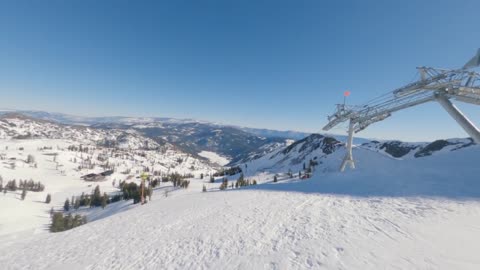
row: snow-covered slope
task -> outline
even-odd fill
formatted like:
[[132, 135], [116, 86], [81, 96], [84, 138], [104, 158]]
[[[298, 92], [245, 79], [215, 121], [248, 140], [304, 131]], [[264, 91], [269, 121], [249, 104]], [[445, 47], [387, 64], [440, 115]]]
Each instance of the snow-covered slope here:
[[339, 141], [332, 137], [328, 137], [318, 134], [313, 134], [303, 139], [295, 142], [285, 147], [275, 148], [269, 153], [261, 157], [255, 156], [239, 165], [243, 168], [247, 167], [247, 174], [254, 174], [262, 171], [275, 172], [286, 172], [290, 171], [297, 172], [303, 169], [304, 165], [307, 166], [310, 162], [310, 161], [318, 163], [320, 167], [326, 169], [330, 163], [337, 163], [337, 161], [344, 152], [343, 144]]
[[[456, 151], [444, 151], [437, 155], [401, 160], [364, 148], [354, 148], [354, 155], [357, 160], [357, 170], [342, 174], [337, 172], [323, 173], [316, 171], [313, 178], [307, 180], [289, 179], [275, 183], [267, 182], [253, 187], [226, 191], [188, 192], [166, 197], [155, 193], [153, 202], [88, 224], [66, 232], [25, 238], [15, 243], [0, 242], [0, 261], [3, 269], [478, 269], [480, 265], [478, 254], [480, 231], [476, 225], [480, 223], [480, 169], [477, 165], [480, 149], [477, 145]], [[337, 143], [328, 143], [318, 136], [313, 142], [322, 144], [314, 151], [329, 152]], [[289, 153], [305, 148], [305, 142], [292, 147]], [[201, 185], [204, 180], [196, 180]]]
[[[256, 181], [258, 185], [235, 189], [230, 187], [241, 175], [229, 176], [229, 189], [219, 191], [220, 177], [212, 184], [208, 176], [201, 180], [199, 175], [213, 173], [214, 166], [167, 143], [161, 144], [157, 140], [145, 142], [146, 138], [136, 130], [101, 129], [63, 125], [10, 115], [0, 119], [0, 174], [4, 180], [32, 178], [45, 184], [45, 192], [28, 192], [25, 200], [20, 200], [20, 191], [0, 195], [0, 264], [2, 269], [333, 269], [479, 269], [480, 230], [474, 225], [480, 223], [480, 169], [478, 165], [480, 146], [473, 145], [469, 139], [454, 139], [430, 143], [372, 142], [356, 145], [353, 151], [357, 169], [339, 173], [338, 168], [345, 153], [343, 143], [333, 137], [314, 134], [298, 141], [264, 144], [238, 165], [244, 170], [247, 180]], [[104, 208], [81, 208], [70, 212], [87, 215], [89, 223], [69, 231], [51, 234], [47, 231], [50, 207], [61, 209], [64, 199], [83, 192], [90, 193], [95, 185], [100, 185], [102, 192], [113, 192], [119, 189], [112, 183], [122, 180], [138, 182], [138, 175], [146, 169], [165, 173], [175, 172], [194, 174], [189, 189], [174, 189], [170, 183], [163, 183], [154, 191], [153, 200], [143, 206], [126, 201], [109, 204]], [[101, 172], [106, 165], [113, 165], [116, 171], [103, 182], [90, 183], [79, 179], [84, 174]], [[300, 180], [295, 174], [303, 169], [313, 163], [312, 178]], [[203, 152], [203, 156], [218, 163], [229, 161], [215, 152]], [[47, 192], [53, 196], [51, 205], [43, 203]], [[28, 155], [35, 156], [35, 164], [27, 163]], [[81, 145], [89, 149], [85, 151], [70, 150]], [[192, 127], [186, 124], [184, 131]], [[279, 182], [273, 181], [275, 174]]]
[[[45, 227], [49, 222], [49, 211], [52, 206], [60, 210], [64, 201], [72, 196], [80, 196], [82, 192], [89, 195], [96, 185], [100, 185], [102, 192], [117, 192], [119, 181], [138, 182], [138, 175], [143, 171], [156, 172], [158, 177], [174, 173], [198, 175], [213, 173], [219, 165], [204, 159], [182, 151], [171, 144], [146, 138], [134, 130], [97, 129], [88, 127], [65, 125], [15, 114], [8, 114], [0, 117], [0, 183], [4, 188], [8, 181], [15, 180], [18, 186], [20, 180], [28, 180], [39, 181], [45, 186], [45, 190], [40, 192], [28, 192], [26, 200], [20, 200], [21, 190], [11, 191], [0, 193], [0, 237], [16, 238], [22, 235], [45, 233]], [[113, 174], [107, 177], [102, 181], [93, 183], [82, 180], [81, 176], [93, 173], [99, 173], [106, 170], [113, 170]], [[52, 204], [44, 204], [47, 194], [52, 194]]]

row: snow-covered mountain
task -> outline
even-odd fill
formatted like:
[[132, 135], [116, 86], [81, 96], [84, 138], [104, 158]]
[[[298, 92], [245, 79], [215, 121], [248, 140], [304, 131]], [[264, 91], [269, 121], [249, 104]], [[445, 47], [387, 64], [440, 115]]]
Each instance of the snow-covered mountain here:
[[288, 131], [283, 131], [267, 129], [252, 128], [246, 127], [240, 127], [240, 129], [246, 132], [254, 134], [258, 136], [260, 136], [270, 138], [274, 137], [283, 138], [287, 138], [295, 140], [299, 140], [304, 138], [310, 135], [310, 133], [296, 131], [286, 130]]
[[[265, 155], [253, 155], [240, 161], [236, 165], [242, 167], [246, 167], [250, 172], [255, 173], [259, 171], [282, 172], [302, 170], [312, 162], [316, 164], [315, 168], [324, 172], [338, 170], [339, 164], [345, 153], [345, 147], [343, 143], [333, 137], [317, 134], [313, 134], [288, 146], [278, 145], [267, 151]], [[465, 139], [457, 139], [439, 140], [429, 143], [411, 143], [396, 141], [373, 141], [356, 145], [355, 148], [360, 149], [364, 149], [393, 158], [401, 159], [418, 158], [464, 149], [470, 147], [475, 146], [471, 138]]]
[[[248, 129], [227, 125], [189, 119], [182, 119], [151, 117], [81, 117], [58, 113], [52, 113], [40, 111], [24, 111], [12, 111], [15, 113], [27, 116], [31, 118], [54, 122], [66, 125], [85, 126], [98, 129], [105, 130], [109, 129], [135, 131], [139, 134], [159, 142], [167, 142], [175, 146], [184, 151], [195, 155], [203, 151], [213, 152], [226, 158], [233, 163], [243, 159], [251, 155], [259, 149], [265, 146], [271, 146], [277, 143], [282, 144], [289, 140], [298, 138], [304, 133], [286, 132], [276, 132], [272, 131], [258, 133], [259, 129]], [[3, 114], [12, 112], [4, 111]], [[270, 136], [266, 135], [270, 132]]]
[[361, 147], [385, 153], [395, 158], [416, 158], [428, 156], [440, 152], [449, 151], [453, 151], [468, 147], [475, 145], [473, 141], [470, 137], [465, 139], [459, 139], [437, 140], [433, 142], [429, 143], [410, 143], [398, 141], [385, 141], [381, 142], [377, 141], [374, 141], [367, 143], [362, 144]]
[[73, 125], [92, 125], [105, 123], [132, 124], [155, 123], [161, 123], [165, 122], [170, 123], [179, 123], [204, 122], [199, 120], [187, 119], [180, 119], [160, 117], [131, 117], [119, 116], [97, 117], [91, 117], [79, 116], [61, 113], [48, 112], [44, 111], [26, 110], [0, 110], [0, 114], [7, 114], [16, 113], [31, 117], [37, 119], [45, 120], [64, 124]]
[[[5, 114], [0, 116], [0, 140], [13, 139], [61, 139], [74, 140], [80, 143], [109, 144], [115, 144], [115, 146], [126, 149], [156, 149], [162, 146], [155, 141], [142, 135], [134, 130], [119, 130], [111, 129], [107, 130], [87, 127], [83, 126], [65, 125], [45, 120], [41, 120], [15, 113]], [[166, 144], [161, 145], [166, 147]]]

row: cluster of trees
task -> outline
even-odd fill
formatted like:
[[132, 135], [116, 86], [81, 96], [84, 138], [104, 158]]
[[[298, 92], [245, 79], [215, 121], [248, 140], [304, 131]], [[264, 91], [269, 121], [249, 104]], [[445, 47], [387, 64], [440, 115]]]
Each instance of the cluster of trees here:
[[186, 189], [189, 187], [190, 181], [188, 180], [181, 180], [178, 184], [177, 182], [177, 186], [181, 186], [179, 187]]
[[307, 173], [312, 173], [312, 172], [314, 168], [314, 167], [318, 165], [318, 162], [316, 160], [310, 159], [308, 163], [308, 167], [306, 163], [303, 163], [303, 170]]
[[28, 180], [21, 180], [19, 181], [19, 185], [17, 187], [17, 183], [15, 179], [8, 181], [6, 185], [4, 187], [3, 184], [3, 178], [2, 180], [0, 176], [0, 191], [4, 190], [4, 192], [8, 191], [12, 191], [13, 192], [18, 190], [16, 189], [21, 189], [27, 191], [40, 192], [44, 190], [45, 186], [39, 182], [35, 182], [32, 180], [26, 181]]
[[219, 188], [220, 190], [224, 190], [228, 188], [228, 180], [227, 178], [223, 178], [222, 183]]
[[99, 142], [98, 145], [99, 146], [101, 146], [109, 148], [115, 148], [119, 145], [118, 144], [116, 140], [112, 140], [106, 139], [104, 140]]
[[221, 176], [228, 175], [230, 176], [235, 175], [242, 172], [242, 169], [240, 167], [236, 166], [237, 167], [232, 167], [227, 169], [223, 169], [213, 174], [213, 176], [217, 177]]
[[[124, 200], [128, 200], [133, 199], [133, 203], [135, 204], [141, 202], [141, 198], [142, 190], [143, 187], [142, 184], [138, 185], [137, 184], [132, 182], [130, 183], [125, 183], [124, 181], [120, 183], [120, 187], [122, 191], [122, 197]], [[150, 201], [153, 191], [151, 185], [150, 187], [144, 189], [144, 196], [149, 198]]]
[[71, 214], [65, 215], [59, 212], [56, 212], [51, 215], [52, 223], [50, 227], [50, 231], [53, 232], [59, 232], [75, 228], [76, 227], [80, 226], [87, 223], [87, 220], [85, 216], [78, 215], [72, 216]]
[[[232, 181], [230, 188], [239, 188], [252, 185], [257, 185], [257, 181], [255, 180], [245, 179], [243, 172], [238, 179], [235, 183], [235, 185]], [[228, 180], [227, 178], [223, 178], [222, 183], [219, 188], [221, 189], [219, 190], [224, 190], [228, 188]]]
[[245, 187], [246, 186], [253, 185], [257, 185], [257, 181], [255, 180], [249, 180], [245, 179], [243, 173], [242, 173], [239, 178], [236, 182], [235, 184], [235, 188]]
[[[64, 211], [70, 211], [72, 208], [76, 210], [83, 206], [92, 207], [100, 207], [105, 208], [109, 203], [117, 201], [121, 199], [120, 195], [112, 197], [112, 198], [105, 193], [102, 194], [98, 185], [97, 185], [91, 195], [85, 195], [83, 192], [80, 197], [76, 198], [72, 196], [71, 200], [67, 198], [64, 203]], [[46, 200], [47, 204], [48, 198], [48, 194]], [[50, 199], [51, 201], [51, 196]]]
[[35, 157], [33, 155], [29, 154], [27, 157], [26, 163], [31, 164], [35, 163]]
[[108, 162], [109, 157], [107, 155], [103, 154], [98, 154], [97, 156], [97, 160], [101, 162], [105, 162], [106, 161]]
[[188, 188], [190, 181], [184, 179], [195, 177], [191, 174], [186, 174], [182, 175], [176, 172], [162, 177], [162, 182], [166, 182], [171, 181], [175, 187], [179, 186], [183, 188]]
[[78, 147], [74, 145], [71, 145], [67, 147], [67, 150], [71, 151], [80, 152], [88, 153], [90, 149], [88, 148], [90, 147], [85, 147], [81, 145], [78, 146]]
[[162, 178], [162, 182], [169, 182], [169, 181], [173, 182], [177, 182], [184, 179], [184, 177], [180, 174], [176, 172], [175, 172], [168, 175], [163, 176]]
[[177, 179], [172, 181], [174, 187], [188, 188], [188, 187], [190, 183], [190, 181], [188, 180], [181, 179]]
[[24, 180], [25, 181], [19, 180], [19, 188], [21, 189], [25, 189], [29, 191], [37, 192], [41, 192], [44, 191], [45, 187], [40, 181], [36, 182], [35, 183], [32, 179], [28, 180], [30, 181]]
[[161, 179], [160, 178], [156, 178], [152, 180], [151, 179], [149, 186], [151, 186], [153, 188], [158, 187], [156, 186], [160, 186], [161, 182]]
[[82, 158], [81, 163], [78, 167], [78, 170], [86, 169], [90, 169], [90, 170], [95, 168], [96, 164], [94, 161], [93, 163], [90, 157], [85, 158], [87, 159], [83, 159]]

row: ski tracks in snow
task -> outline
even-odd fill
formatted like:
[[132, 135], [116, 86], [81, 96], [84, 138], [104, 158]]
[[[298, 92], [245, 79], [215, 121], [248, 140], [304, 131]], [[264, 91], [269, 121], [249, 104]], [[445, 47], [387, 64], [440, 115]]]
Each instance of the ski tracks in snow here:
[[451, 252], [466, 243], [449, 246], [451, 239], [447, 237], [440, 237], [444, 231], [454, 232], [457, 237], [471, 246], [479, 242], [480, 228], [473, 226], [472, 220], [480, 220], [480, 206], [475, 202], [442, 201], [438, 199], [381, 197], [377, 198], [283, 192], [247, 190], [241, 190], [195, 194], [157, 199], [147, 205], [123, 212], [106, 219], [96, 221], [67, 232], [44, 235], [0, 248], [0, 261], [3, 269], [86, 269], [278, 269], [343, 269], [414, 268], [453, 268], [473, 266], [480, 263], [473, 252], [457, 254]]

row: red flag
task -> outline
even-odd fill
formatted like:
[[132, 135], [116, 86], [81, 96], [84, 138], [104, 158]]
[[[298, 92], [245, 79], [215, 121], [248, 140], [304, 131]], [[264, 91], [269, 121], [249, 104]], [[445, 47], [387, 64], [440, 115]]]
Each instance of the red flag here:
[[344, 92], [344, 96], [347, 97], [350, 95], [350, 90], [349, 92], [348, 90]]

